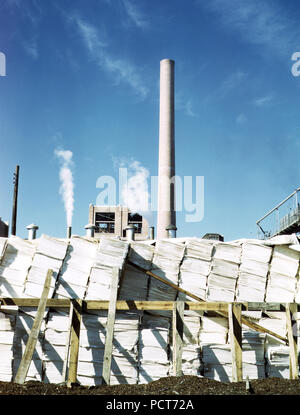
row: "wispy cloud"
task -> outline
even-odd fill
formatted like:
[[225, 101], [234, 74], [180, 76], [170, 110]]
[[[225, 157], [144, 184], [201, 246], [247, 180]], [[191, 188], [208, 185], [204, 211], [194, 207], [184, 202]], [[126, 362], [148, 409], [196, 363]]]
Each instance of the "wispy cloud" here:
[[123, 0], [123, 4], [127, 14], [130, 19], [137, 27], [142, 28], [146, 28], [148, 25], [148, 21], [146, 17], [137, 6], [138, 5], [132, 1], [134, 0]]
[[258, 98], [253, 101], [253, 104], [258, 107], [264, 107], [272, 105], [274, 103], [274, 99], [272, 95], [267, 95]]
[[100, 38], [99, 32], [94, 26], [78, 17], [78, 16], [70, 18], [76, 25], [85, 45], [94, 61], [105, 71], [113, 76], [117, 83], [123, 82], [129, 85], [133, 90], [141, 99], [145, 99], [149, 92], [143, 81], [141, 76], [134, 64], [125, 59], [118, 59], [111, 55], [107, 48], [108, 44]]
[[196, 117], [198, 115], [194, 112], [193, 105], [191, 99], [184, 99], [181, 94], [175, 94], [175, 106], [176, 110], [184, 111], [185, 115], [192, 117]]
[[236, 119], [236, 123], [240, 125], [245, 124], [248, 120], [248, 119], [245, 114], [242, 113], [238, 115]]
[[220, 21], [225, 29], [238, 32], [242, 39], [248, 43], [261, 46], [268, 49], [268, 53], [275, 51], [280, 55], [285, 55], [290, 52], [290, 48], [295, 46], [300, 38], [300, 32], [298, 28], [298, 23], [288, 16], [284, 1], [280, 3], [275, 0], [271, 1], [252, 0], [247, 2], [239, 0], [211, 0], [207, 2], [198, 1], [197, 4], [202, 5], [219, 16]]
[[34, 40], [24, 40], [22, 43], [24, 49], [27, 54], [35, 60], [38, 59], [39, 55], [39, 51], [38, 49], [37, 42]]
[[204, 103], [207, 103], [211, 101], [217, 101], [221, 100], [225, 98], [239, 87], [247, 80], [248, 76], [248, 74], [242, 71], [238, 70], [237, 70], [226, 77], [222, 83], [208, 96], [204, 99]]

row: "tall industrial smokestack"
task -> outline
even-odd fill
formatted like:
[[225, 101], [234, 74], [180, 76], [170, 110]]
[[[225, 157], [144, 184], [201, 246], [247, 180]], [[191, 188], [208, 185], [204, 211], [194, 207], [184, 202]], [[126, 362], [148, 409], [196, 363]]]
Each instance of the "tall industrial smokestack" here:
[[175, 62], [169, 59], [165, 59], [160, 62], [160, 110], [159, 133], [159, 159], [158, 182], [158, 202], [157, 225], [157, 239], [168, 238], [168, 231], [165, 229], [170, 225], [176, 226], [175, 197], [175, 183], [172, 179], [175, 175], [175, 148], [174, 125], [174, 68]]
[[67, 228], [67, 238], [70, 239], [72, 234], [72, 228], [73, 227], [69, 226]]

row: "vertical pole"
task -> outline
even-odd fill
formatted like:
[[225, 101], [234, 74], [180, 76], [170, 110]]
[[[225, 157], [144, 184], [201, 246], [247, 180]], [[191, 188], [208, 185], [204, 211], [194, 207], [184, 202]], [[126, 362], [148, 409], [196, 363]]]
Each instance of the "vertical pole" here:
[[17, 165], [16, 168], [14, 175], [14, 186], [13, 203], [12, 220], [11, 229], [11, 233], [12, 235], [16, 235], [16, 229], [17, 209], [17, 204], [18, 192], [19, 172], [19, 165]]
[[38, 338], [44, 314], [46, 307], [47, 300], [50, 288], [51, 280], [53, 271], [50, 268], [47, 273], [42, 293], [37, 310], [37, 311], [30, 334], [29, 335], [25, 350], [20, 363], [15, 379], [15, 383], [23, 384], [25, 381], [31, 362]]
[[71, 337], [70, 353], [68, 377], [67, 386], [71, 387], [73, 383], [76, 383], [77, 378], [78, 356], [79, 352], [80, 330], [82, 310], [82, 299], [74, 299], [76, 300], [71, 300], [73, 304], [72, 322]]
[[231, 345], [232, 357], [232, 382], [240, 382], [243, 380], [242, 365], [242, 335], [241, 312], [241, 304], [234, 303], [230, 303], [228, 306], [229, 328]]
[[173, 332], [173, 375], [176, 376], [182, 376], [182, 351], [183, 345], [184, 311], [184, 301], [174, 301], [173, 306], [173, 320], [172, 324]]
[[118, 292], [119, 276], [120, 272], [118, 268], [114, 267], [113, 269], [111, 285], [111, 289], [109, 306], [107, 319], [105, 344], [103, 364], [102, 380], [103, 384], [110, 385], [110, 376], [112, 355], [113, 339], [114, 325], [115, 321], [116, 309], [117, 296]]
[[286, 303], [286, 321], [287, 331], [289, 343], [290, 353], [289, 352], [290, 360], [290, 379], [298, 379], [298, 361], [297, 338], [297, 303]]

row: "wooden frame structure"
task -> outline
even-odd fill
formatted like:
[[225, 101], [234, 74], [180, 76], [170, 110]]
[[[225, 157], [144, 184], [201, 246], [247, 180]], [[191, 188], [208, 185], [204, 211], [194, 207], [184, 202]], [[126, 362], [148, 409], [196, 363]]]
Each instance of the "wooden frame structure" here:
[[[208, 313], [214, 312], [228, 319], [232, 358], [232, 382], [238, 382], [243, 381], [242, 354], [242, 325], [244, 324], [253, 329], [267, 333], [289, 345], [290, 357], [290, 379], [298, 379], [298, 351], [297, 346], [298, 334], [296, 329], [297, 313], [300, 309], [300, 304], [294, 303], [265, 303], [243, 302], [205, 302], [197, 297], [197, 301], [153, 301], [117, 300], [119, 289], [119, 283], [122, 272], [117, 268], [113, 268], [110, 301], [73, 299], [47, 299], [53, 270], [48, 270], [41, 298], [0, 298], [0, 307], [5, 306], [37, 307], [37, 311], [29, 338], [16, 376], [14, 381], [21, 384], [25, 382], [26, 377], [36, 345], [44, 313], [47, 308], [69, 308], [70, 323], [63, 371], [64, 381], [68, 370], [67, 386], [71, 387], [76, 382], [80, 339], [80, 327], [82, 315], [86, 310], [108, 310], [103, 364], [102, 373], [103, 384], [110, 384], [113, 338], [116, 311], [159, 310], [172, 310], [172, 344], [173, 376], [182, 376], [182, 356], [184, 325], [184, 310], [204, 311]], [[242, 317], [242, 311], [281, 311], [286, 313], [287, 338], [282, 337]], [[178, 287], [174, 286], [178, 291], [183, 290]], [[186, 292], [192, 298], [193, 294]]]
[[[131, 300], [123, 301], [82, 300], [78, 299], [48, 299], [45, 303], [46, 308], [71, 308], [70, 356], [67, 385], [71, 386], [76, 382], [80, 335], [80, 323], [82, 313], [89, 310], [108, 310], [104, 359], [102, 377], [105, 384], [110, 384], [110, 376], [114, 322], [116, 311], [159, 310], [168, 310], [173, 312], [173, 338], [172, 342], [173, 358], [173, 375], [179, 376], [183, 373], [181, 368], [184, 325], [184, 310], [212, 312], [223, 312], [228, 314], [229, 326], [229, 333], [231, 341], [232, 361], [232, 382], [238, 382], [243, 380], [242, 365], [242, 311], [281, 311], [286, 313], [288, 339], [285, 340], [290, 346], [290, 379], [298, 379], [297, 335], [293, 329], [295, 318], [295, 313], [300, 310], [300, 304], [292, 303], [251, 303], [205, 302], [199, 303], [188, 301], [135, 301]], [[1, 306], [7, 306], [38, 307], [40, 299], [24, 298], [0, 298]], [[28, 357], [25, 349], [20, 366], [25, 362], [28, 369], [35, 346], [35, 343], [31, 346], [32, 354]], [[24, 383], [26, 376], [16, 377], [14, 381], [20, 383]]]

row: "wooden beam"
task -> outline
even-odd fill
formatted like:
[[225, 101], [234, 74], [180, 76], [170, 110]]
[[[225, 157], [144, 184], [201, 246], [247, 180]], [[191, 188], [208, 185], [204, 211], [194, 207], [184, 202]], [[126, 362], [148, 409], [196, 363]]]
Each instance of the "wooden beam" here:
[[[119, 310], [173, 310], [174, 301], [145, 301], [123, 300], [118, 300], [116, 303], [116, 309]], [[184, 304], [184, 310], [210, 311], [228, 311], [228, 302], [205, 302], [199, 303], [190, 301], [186, 301]], [[109, 307], [109, 301], [95, 300], [89, 300], [84, 302], [87, 310], [107, 310]], [[246, 305], [242, 302], [242, 306]]]
[[289, 342], [289, 346], [290, 351], [289, 355], [290, 361], [290, 379], [298, 379], [298, 363], [297, 332], [298, 331], [297, 324], [297, 305], [294, 303], [286, 303], [286, 323], [287, 331]]
[[44, 285], [42, 293], [38, 306], [37, 311], [30, 334], [29, 335], [25, 350], [20, 363], [15, 379], [15, 383], [23, 384], [25, 381], [31, 362], [33, 354], [35, 349], [41, 326], [44, 314], [46, 307], [47, 298], [49, 293], [52, 275], [53, 271], [49, 269], [46, 276]]
[[[146, 270], [143, 268], [135, 264], [130, 261], [127, 261], [128, 263], [137, 269], [152, 277], [177, 290], [200, 302], [205, 302], [204, 300], [197, 296], [192, 293], [191, 293], [160, 277], [150, 271]], [[258, 324], [254, 323], [244, 316], [242, 316], [242, 324], [243, 324], [255, 330], [260, 332], [269, 334], [278, 339], [286, 343], [288, 343], [288, 339], [281, 336], [276, 333], [266, 329]], [[218, 312], [218, 314], [226, 318], [228, 318], [228, 313], [229, 312], [226, 311], [222, 312]]]
[[[38, 298], [15, 298], [1, 297], [0, 300], [3, 306], [9, 306], [30, 307], [38, 307], [40, 299]], [[68, 308], [70, 305], [70, 299], [47, 299], [46, 303], [46, 307], [59, 308]]]
[[173, 314], [172, 323], [173, 339], [172, 343], [173, 347], [173, 376], [182, 376], [182, 351], [183, 345], [184, 311], [184, 301], [174, 301], [173, 306]]
[[70, 302], [69, 319], [69, 324], [67, 337], [67, 341], [65, 351], [65, 355], [62, 373], [62, 382], [64, 382], [66, 381], [66, 377], [68, 364], [70, 348], [71, 333], [72, 329], [72, 324], [74, 308], [73, 302]]
[[231, 344], [232, 360], [232, 382], [239, 382], [243, 381], [242, 360], [242, 335], [241, 312], [241, 305], [236, 303], [230, 303], [228, 306], [229, 328], [230, 340]]
[[67, 386], [70, 387], [77, 381], [78, 353], [79, 354], [80, 330], [82, 311], [82, 299], [76, 299], [72, 300], [73, 306], [72, 318], [71, 339], [70, 349], [69, 368]]
[[113, 337], [115, 318], [116, 312], [116, 308], [118, 289], [119, 279], [120, 273], [119, 268], [115, 267], [112, 274], [111, 287], [110, 299], [107, 318], [106, 331], [105, 345], [104, 354], [103, 364], [102, 379], [103, 384], [109, 385], [110, 383], [111, 362], [112, 358]]

